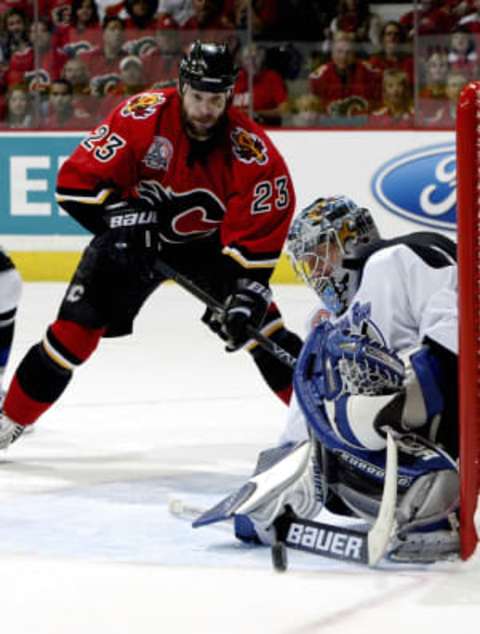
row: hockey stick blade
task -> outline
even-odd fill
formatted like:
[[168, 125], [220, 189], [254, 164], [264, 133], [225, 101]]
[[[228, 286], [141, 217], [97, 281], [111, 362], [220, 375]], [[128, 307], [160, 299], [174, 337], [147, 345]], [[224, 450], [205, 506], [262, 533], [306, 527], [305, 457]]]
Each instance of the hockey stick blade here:
[[[164, 261], [157, 258], [155, 262], [155, 269], [167, 278], [172, 280], [206, 305], [210, 309], [223, 312], [224, 308], [222, 303], [217, 300], [187, 277], [177, 271]], [[264, 335], [259, 331], [251, 326], [247, 326], [247, 333], [251, 338], [256, 340], [258, 344], [281, 362], [291, 368], [295, 366], [297, 359], [286, 350]]]
[[[168, 511], [170, 514], [178, 519], [192, 523], [205, 513], [205, 508], [201, 507], [178, 498], [171, 498], [168, 502]], [[215, 527], [227, 532], [232, 533], [232, 522], [227, 520], [226, 523], [217, 524]]]
[[381, 503], [379, 513], [376, 521], [368, 533], [368, 565], [375, 566], [386, 553], [395, 525], [395, 515], [397, 500], [398, 449], [391, 430], [387, 429], [387, 443], [385, 473], [385, 479]]

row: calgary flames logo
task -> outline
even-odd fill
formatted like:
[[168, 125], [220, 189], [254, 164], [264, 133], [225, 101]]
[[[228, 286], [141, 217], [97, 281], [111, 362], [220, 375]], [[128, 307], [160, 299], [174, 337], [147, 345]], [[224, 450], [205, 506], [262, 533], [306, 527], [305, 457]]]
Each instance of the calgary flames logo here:
[[361, 115], [366, 115], [368, 112], [368, 101], [362, 97], [354, 95], [349, 97], [331, 102], [328, 106], [327, 110], [329, 115], [333, 117], [351, 117]]
[[164, 103], [165, 99], [163, 93], [142, 93], [135, 96], [127, 102], [121, 111], [121, 115], [125, 117], [131, 116], [133, 118], [142, 120], [147, 118], [155, 113], [156, 107]]
[[241, 128], [237, 127], [232, 131], [231, 136], [233, 144], [233, 151], [236, 158], [245, 163], [250, 163], [255, 162], [261, 165], [265, 164], [268, 159], [267, 149], [265, 143], [256, 135]]

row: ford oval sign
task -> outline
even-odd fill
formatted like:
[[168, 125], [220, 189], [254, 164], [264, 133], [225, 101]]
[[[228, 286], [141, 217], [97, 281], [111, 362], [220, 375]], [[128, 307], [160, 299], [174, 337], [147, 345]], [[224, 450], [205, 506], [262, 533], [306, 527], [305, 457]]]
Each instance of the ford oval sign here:
[[385, 163], [375, 174], [372, 181], [373, 194], [383, 207], [396, 214], [414, 222], [445, 230], [456, 231], [456, 165], [455, 144], [449, 144], [428, 147], [403, 154]]

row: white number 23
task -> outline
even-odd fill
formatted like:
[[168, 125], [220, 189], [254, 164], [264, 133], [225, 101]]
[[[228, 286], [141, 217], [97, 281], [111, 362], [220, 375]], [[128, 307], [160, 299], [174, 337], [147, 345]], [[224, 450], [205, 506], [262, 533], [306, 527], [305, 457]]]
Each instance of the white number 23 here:
[[252, 205], [251, 210], [251, 214], [261, 214], [271, 212], [273, 204], [278, 210], [282, 210], [288, 207], [290, 200], [288, 188], [288, 180], [287, 176], [281, 176], [274, 179], [273, 183], [268, 180], [258, 182], [254, 188]]

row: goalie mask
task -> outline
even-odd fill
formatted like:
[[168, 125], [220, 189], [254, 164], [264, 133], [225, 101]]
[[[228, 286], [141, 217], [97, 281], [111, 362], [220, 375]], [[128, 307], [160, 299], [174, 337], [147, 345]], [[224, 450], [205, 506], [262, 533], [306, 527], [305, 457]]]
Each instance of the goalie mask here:
[[291, 225], [287, 240], [287, 252], [295, 271], [319, 296], [326, 307], [336, 316], [344, 312], [350, 303], [357, 289], [358, 279], [358, 272], [343, 266], [344, 258], [355, 256], [363, 246], [380, 239], [377, 228], [368, 209], [359, 207], [347, 196], [334, 196], [326, 198], [319, 198], [301, 212]]

